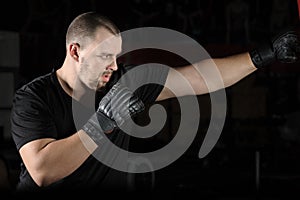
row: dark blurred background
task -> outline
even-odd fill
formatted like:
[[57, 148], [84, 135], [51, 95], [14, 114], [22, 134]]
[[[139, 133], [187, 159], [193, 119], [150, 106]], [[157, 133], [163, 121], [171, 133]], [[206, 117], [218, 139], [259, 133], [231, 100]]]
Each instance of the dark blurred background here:
[[[159, 26], [179, 31], [191, 37], [204, 47], [212, 57], [221, 57], [250, 50], [275, 35], [281, 30], [290, 27], [298, 27], [299, 20], [296, 0], [167, 0], [126, 0], [122, 1], [70, 0], [10, 0], [0, 7], [0, 86], [1, 90], [0, 109], [0, 188], [3, 192], [13, 190], [18, 178], [19, 168], [19, 158], [11, 138], [9, 118], [13, 93], [16, 89], [36, 77], [61, 66], [65, 55], [65, 33], [70, 22], [79, 14], [86, 11], [99, 11], [113, 20], [122, 31], [145, 26]], [[179, 192], [184, 191], [196, 193], [199, 197], [234, 198], [240, 199], [250, 197], [275, 199], [297, 194], [300, 188], [300, 109], [300, 68], [299, 63], [289, 65], [276, 62], [255, 72], [233, 86], [226, 88], [227, 102], [227, 116], [222, 134], [215, 147], [205, 158], [199, 159], [198, 152], [207, 130], [210, 118], [210, 102], [209, 95], [198, 96], [201, 112], [201, 120], [198, 133], [193, 143], [183, 156], [169, 166], [152, 174], [155, 178], [154, 190]], [[181, 121], [175, 98], [161, 102], [172, 116], [168, 118], [167, 125], [158, 135], [142, 141], [134, 140], [136, 151], [145, 151], [161, 147], [171, 141], [176, 132], [176, 125]], [[175, 55], [163, 54], [154, 50], [146, 52], [135, 52], [130, 55], [130, 60], [136, 64], [156, 61], [173, 67], [177, 67], [187, 63]], [[138, 181], [140, 185], [150, 184], [150, 178], [146, 176]], [[126, 60], [128, 54], [119, 60]]]

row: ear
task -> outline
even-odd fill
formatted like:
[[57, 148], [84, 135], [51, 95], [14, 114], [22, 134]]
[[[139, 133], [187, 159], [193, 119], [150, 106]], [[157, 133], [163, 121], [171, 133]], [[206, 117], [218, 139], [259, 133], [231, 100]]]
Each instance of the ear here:
[[69, 45], [69, 50], [71, 57], [75, 59], [77, 61], [79, 60], [79, 56], [78, 52], [80, 49], [80, 45], [77, 43], [73, 43]]

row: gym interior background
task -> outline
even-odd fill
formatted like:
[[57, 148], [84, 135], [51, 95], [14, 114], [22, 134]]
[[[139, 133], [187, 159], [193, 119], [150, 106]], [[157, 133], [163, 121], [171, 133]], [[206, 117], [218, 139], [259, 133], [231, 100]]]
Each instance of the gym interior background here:
[[[9, 0], [1, 7], [0, 18], [0, 87], [1, 91], [0, 110], [0, 192], [12, 191], [18, 178], [19, 166], [19, 158], [11, 138], [9, 116], [14, 91], [25, 83], [40, 75], [47, 73], [61, 65], [65, 55], [65, 35], [67, 27], [71, 20], [80, 13], [85, 11], [96, 10], [111, 18], [122, 31], [138, 27], [155, 26], [173, 29], [189, 36], [203, 46], [212, 57], [220, 57], [249, 50], [260, 44], [281, 30], [291, 26], [298, 26], [299, 19], [296, 0], [168, 0], [127, 0], [121, 1], [111, 0], [106, 2], [93, 0], [63, 0], [59, 1], [53, 0]], [[199, 159], [198, 152], [206, 132], [210, 117], [210, 102], [209, 95], [202, 95], [198, 97], [201, 114], [201, 120], [198, 133], [190, 148], [177, 160], [169, 166], [155, 172], [155, 188], [170, 189], [176, 191], [192, 191], [202, 196], [229, 197], [276, 197], [290, 195], [297, 195], [300, 187], [300, 128], [299, 124], [300, 114], [300, 68], [299, 63], [288, 65], [275, 62], [247, 77], [233, 86], [226, 89], [227, 101], [227, 115], [223, 131], [215, 147], [205, 158]], [[175, 134], [180, 117], [175, 98], [161, 102], [172, 116], [160, 134], [142, 141], [136, 140], [136, 151], [145, 151], [159, 148], [171, 141]], [[185, 64], [184, 60], [175, 55], [157, 50], [148, 49], [134, 52], [118, 59], [125, 60], [130, 57], [130, 61], [138, 64], [150, 62], [157, 62], [175, 67]], [[149, 184], [149, 178], [145, 177], [140, 183]]]

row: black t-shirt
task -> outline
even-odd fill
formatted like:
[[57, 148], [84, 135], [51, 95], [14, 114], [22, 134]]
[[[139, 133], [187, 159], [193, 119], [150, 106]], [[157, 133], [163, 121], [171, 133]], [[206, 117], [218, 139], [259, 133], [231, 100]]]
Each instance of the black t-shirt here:
[[[12, 130], [12, 135], [18, 151], [24, 144], [37, 139], [46, 138], [64, 139], [78, 131], [74, 122], [72, 111], [72, 98], [65, 93], [58, 81], [55, 69], [52, 72], [43, 76], [39, 77], [17, 90], [14, 98], [11, 118]], [[46, 187], [38, 187], [29, 174], [24, 164], [21, 162], [21, 172], [19, 182], [16, 188], [20, 191], [53, 191], [80, 190], [98, 188], [114, 189], [126, 187], [126, 173], [114, 169], [106, 166], [99, 161], [91, 154], [81, 166], [68, 176]], [[101, 98], [113, 85], [123, 77], [127, 86], [133, 86], [142, 81], [149, 83], [137, 88], [135, 93], [146, 105], [153, 103], [160, 93], [165, 82], [169, 69], [157, 66], [149, 67], [145, 67], [136, 74], [125, 76], [127, 72], [134, 71], [133, 69], [142, 69], [134, 66], [125, 66], [120, 64], [118, 70], [114, 72], [103, 94], [96, 95], [95, 106]], [[130, 135], [124, 133], [117, 128], [113, 133], [109, 134], [109, 139], [114, 143], [125, 150], [128, 149]]]

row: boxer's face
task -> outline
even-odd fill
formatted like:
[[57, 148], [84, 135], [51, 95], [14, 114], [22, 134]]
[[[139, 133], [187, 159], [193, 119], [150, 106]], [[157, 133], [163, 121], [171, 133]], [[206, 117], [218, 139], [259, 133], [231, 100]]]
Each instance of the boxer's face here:
[[116, 61], [117, 57], [121, 52], [121, 48], [122, 42], [121, 37], [114, 35], [104, 28], [100, 28], [97, 32], [96, 38], [88, 47], [81, 51], [79, 60], [80, 64], [79, 75], [80, 80], [89, 88], [94, 90], [98, 90], [106, 84], [109, 80], [113, 72], [117, 70], [118, 68]]

